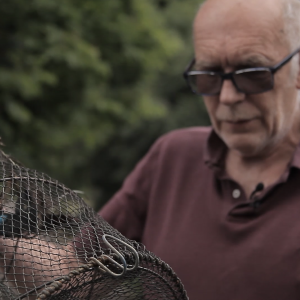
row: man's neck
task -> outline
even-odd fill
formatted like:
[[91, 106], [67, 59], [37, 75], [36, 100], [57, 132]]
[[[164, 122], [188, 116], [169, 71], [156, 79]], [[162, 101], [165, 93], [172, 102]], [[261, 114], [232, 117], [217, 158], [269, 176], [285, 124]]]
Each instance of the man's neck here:
[[[298, 145], [288, 144], [288, 146], [282, 147], [278, 146], [271, 151], [267, 155], [263, 155], [251, 157], [245, 157], [236, 151], [234, 150], [229, 150], [226, 157], [225, 165], [227, 174], [234, 180], [241, 185], [247, 195], [248, 199], [259, 182], [263, 183], [265, 187], [272, 185], [283, 175], [292, 159], [297, 146]], [[285, 143], [281, 143], [282, 146]]]

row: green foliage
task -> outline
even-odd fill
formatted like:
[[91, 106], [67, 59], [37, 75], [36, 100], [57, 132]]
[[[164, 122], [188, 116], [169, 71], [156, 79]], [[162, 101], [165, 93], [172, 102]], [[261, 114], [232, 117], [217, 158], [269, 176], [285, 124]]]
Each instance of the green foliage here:
[[73, 188], [87, 190], [96, 208], [105, 202], [120, 185], [126, 175], [158, 136], [175, 128], [209, 123], [201, 101], [190, 93], [180, 75], [193, 54], [191, 34], [192, 20], [200, 0], [116, 0], [108, 1], [86, 0], [30, 0], [26, 1], [12, 0], [0, 2], [0, 99], [2, 108], [0, 112], [0, 132], [8, 152], [29, 166], [44, 171], [61, 180]]

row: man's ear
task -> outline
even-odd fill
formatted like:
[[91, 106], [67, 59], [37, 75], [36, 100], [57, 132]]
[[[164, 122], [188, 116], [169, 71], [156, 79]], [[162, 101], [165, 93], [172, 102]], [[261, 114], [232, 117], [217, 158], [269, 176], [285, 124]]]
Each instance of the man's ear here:
[[297, 89], [300, 89], [300, 54], [298, 54], [298, 72], [297, 76], [296, 85]]

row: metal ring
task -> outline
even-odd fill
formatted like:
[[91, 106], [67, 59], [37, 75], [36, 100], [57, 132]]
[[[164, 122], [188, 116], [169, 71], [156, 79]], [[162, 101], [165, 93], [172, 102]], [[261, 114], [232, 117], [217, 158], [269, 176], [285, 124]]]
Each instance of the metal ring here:
[[[104, 234], [102, 238], [105, 244], [118, 256], [122, 263], [122, 265], [117, 262], [113, 259], [107, 255], [101, 255], [100, 259], [101, 258], [105, 258], [122, 270], [122, 272], [121, 273], [117, 273], [113, 272], [108, 268], [100, 261], [92, 256], [91, 260], [97, 264], [102, 272], [105, 271], [111, 275], [115, 277], [120, 277], [124, 275], [127, 271], [132, 271], [136, 269], [139, 265], [139, 257], [137, 252], [133, 247], [121, 240], [115, 237], [110, 235]], [[119, 251], [108, 242], [107, 238], [111, 238], [127, 247], [134, 254], [135, 258], [135, 263], [133, 267], [128, 268], [127, 264], [124, 257], [123, 256]]]
[[109, 248], [111, 248], [112, 251], [119, 255], [123, 257], [107, 240], [106, 237], [108, 237], [115, 240], [124, 245], [131, 250], [131, 251], [134, 255], [135, 259], [135, 263], [133, 267], [129, 268], [127, 266], [127, 270], [130, 271], [135, 270], [139, 265], [139, 257], [137, 252], [134, 247], [133, 247], [125, 242], [115, 237], [110, 235], [104, 234], [102, 237], [103, 240]]

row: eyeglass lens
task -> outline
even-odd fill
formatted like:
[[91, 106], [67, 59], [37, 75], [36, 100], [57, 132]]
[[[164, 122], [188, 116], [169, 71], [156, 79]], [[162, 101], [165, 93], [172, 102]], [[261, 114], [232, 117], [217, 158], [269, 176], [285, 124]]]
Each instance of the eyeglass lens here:
[[[268, 70], [251, 70], [233, 74], [233, 79], [237, 88], [241, 92], [249, 94], [260, 93], [272, 89], [273, 85], [273, 74]], [[198, 94], [207, 95], [214, 95], [219, 94], [222, 88], [223, 81], [222, 77], [218, 74], [206, 73], [198, 74], [188, 75], [190, 85], [193, 91]]]
[[217, 75], [207, 74], [199, 74], [197, 75], [192, 75], [189, 77], [190, 81], [190, 84], [192, 88], [195, 93], [204, 94], [217, 94], [220, 92], [222, 85], [222, 79], [221, 77]]

